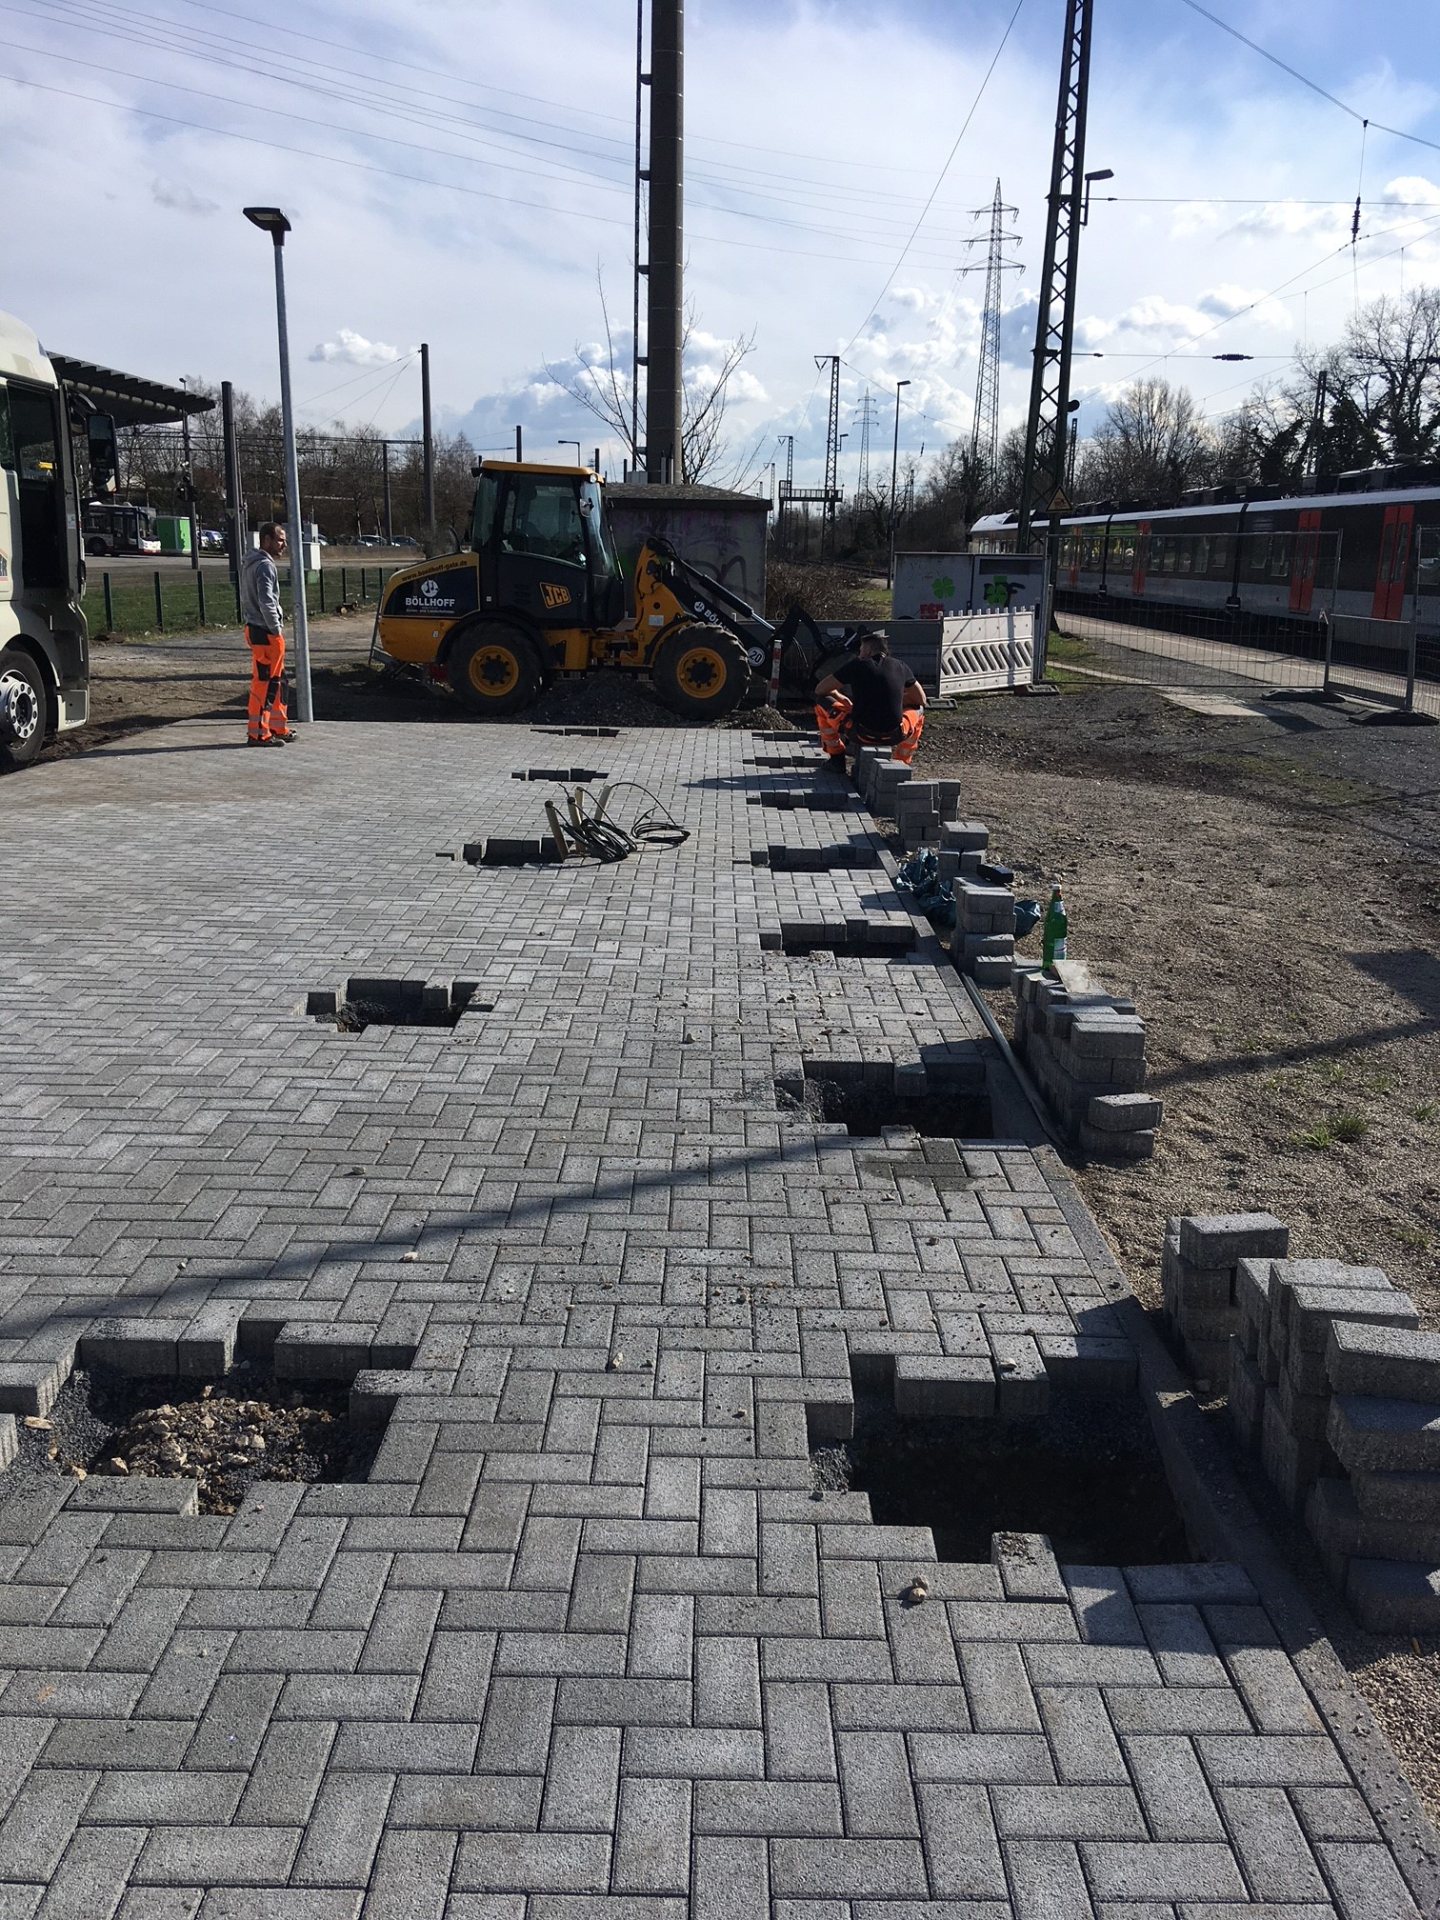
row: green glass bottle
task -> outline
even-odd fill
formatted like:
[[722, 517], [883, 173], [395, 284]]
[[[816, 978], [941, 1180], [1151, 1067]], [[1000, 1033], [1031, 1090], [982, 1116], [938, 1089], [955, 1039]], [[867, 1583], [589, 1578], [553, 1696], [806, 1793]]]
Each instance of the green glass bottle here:
[[1053, 889], [1045, 917], [1043, 933], [1043, 965], [1046, 970], [1052, 970], [1056, 963], [1067, 958], [1068, 919], [1060, 885], [1056, 884]]

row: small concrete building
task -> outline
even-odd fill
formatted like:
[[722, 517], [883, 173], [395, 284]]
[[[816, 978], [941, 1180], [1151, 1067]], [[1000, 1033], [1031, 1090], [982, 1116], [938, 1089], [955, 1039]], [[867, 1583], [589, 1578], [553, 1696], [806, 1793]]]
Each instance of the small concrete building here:
[[766, 497], [702, 485], [670, 485], [621, 484], [606, 486], [606, 497], [622, 563], [630, 570], [645, 539], [653, 534], [668, 540], [682, 557], [749, 602], [759, 614], [764, 614], [767, 531], [770, 503]]

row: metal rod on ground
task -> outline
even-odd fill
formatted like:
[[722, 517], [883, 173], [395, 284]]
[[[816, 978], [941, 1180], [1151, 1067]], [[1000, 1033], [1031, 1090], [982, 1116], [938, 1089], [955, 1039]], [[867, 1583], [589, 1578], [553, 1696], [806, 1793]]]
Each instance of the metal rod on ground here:
[[651, 16], [651, 77], [649, 163], [650, 247], [646, 344], [646, 477], [652, 484], [683, 483], [682, 418], [683, 266], [683, 87], [684, 0], [653, 0]]
[[427, 555], [433, 553], [436, 538], [434, 467], [434, 450], [432, 426], [429, 351], [428, 344], [420, 345], [422, 400], [423, 482], [423, 514], [425, 530], [425, 548]]

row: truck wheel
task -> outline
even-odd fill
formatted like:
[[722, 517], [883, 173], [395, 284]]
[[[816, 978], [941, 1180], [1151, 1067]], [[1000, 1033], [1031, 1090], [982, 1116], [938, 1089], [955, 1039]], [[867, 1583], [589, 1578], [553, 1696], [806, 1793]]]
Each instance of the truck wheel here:
[[486, 623], [460, 636], [447, 658], [447, 673], [452, 689], [473, 714], [497, 717], [525, 710], [537, 700], [543, 684], [543, 669], [533, 643], [523, 631], [502, 623]]
[[681, 628], [663, 644], [653, 664], [652, 677], [657, 696], [667, 708], [681, 716], [699, 721], [712, 720], [732, 712], [744, 696], [750, 676], [749, 656], [738, 638], [726, 629], [693, 625]]
[[47, 697], [44, 681], [39, 667], [28, 653], [17, 647], [9, 647], [0, 652], [0, 773], [19, 770], [38, 758], [46, 739]]

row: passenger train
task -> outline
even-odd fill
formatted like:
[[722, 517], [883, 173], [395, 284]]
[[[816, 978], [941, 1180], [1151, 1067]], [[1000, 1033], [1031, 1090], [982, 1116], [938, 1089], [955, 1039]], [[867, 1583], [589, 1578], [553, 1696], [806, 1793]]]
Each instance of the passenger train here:
[[[1315, 492], [1295, 495], [1273, 488], [1199, 490], [1176, 505], [1149, 507], [1132, 502], [1087, 504], [1062, 515], [1057, 592], [1059, 606], [1108, 601], [1118, 617], [1133, 621], [1144, 607], [1164, 616], [1227, 613], [1316, 626], [1323, 612], [1398, 622], [1418, 607], [1419, 627], [1430, 634], [1440, 627], [1440, 468], [1378, 468], [1323, 479]], [[983, 515], [971, 529], [971, 547], [994, 552], [1014, 549], [1016, 514]]]

